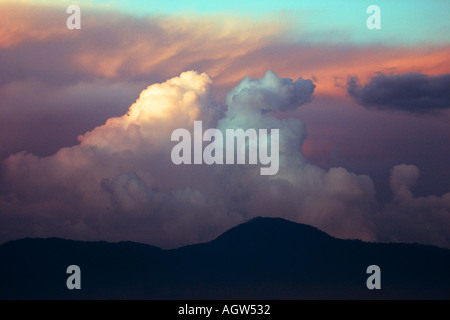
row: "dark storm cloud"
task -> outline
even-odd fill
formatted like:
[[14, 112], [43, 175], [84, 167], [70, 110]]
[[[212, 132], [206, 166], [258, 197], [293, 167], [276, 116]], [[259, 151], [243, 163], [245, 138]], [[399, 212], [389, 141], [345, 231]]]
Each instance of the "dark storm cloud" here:
[[450, 108], [450, 74], [446, 74], [437, 76], [430, 76], [419, 73], [408, 73], [399, 75], [391, 75], [379, 74], [375, 76], [365, 85], [360, 85], [358, 77], [350, 77], [347, 82], [347, 91], [360, 105], [382, 109], [407, 111], [414, 113], [430, 113]]

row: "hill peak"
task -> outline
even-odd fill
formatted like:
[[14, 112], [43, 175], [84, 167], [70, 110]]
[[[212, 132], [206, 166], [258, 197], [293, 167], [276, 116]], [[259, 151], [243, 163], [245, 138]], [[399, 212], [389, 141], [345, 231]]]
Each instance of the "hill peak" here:
[[263, 244], [278, 245], [288, 243], [322, 242], [335, 239], [323, 231], [311, 226], [294, 222], [280, 218], [264, 217], [255, 217], [225, 232], [211, 242], [216, 244], [223, 243], [227, 243], [230, 245], [241, 243], [241, 245], [247, 243]]

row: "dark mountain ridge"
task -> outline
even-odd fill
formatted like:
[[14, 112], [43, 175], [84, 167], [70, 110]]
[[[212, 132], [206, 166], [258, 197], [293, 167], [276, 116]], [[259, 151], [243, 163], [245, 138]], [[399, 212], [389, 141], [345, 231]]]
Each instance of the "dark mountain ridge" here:
[[[450, 250], [426, 245], [389, 243], [366, 243], [361, 241], [336, 239], [313, 227], [277, 218], [256, 218], [227, 231], [213, 241], [169, 250], [163, 250], [153, 246], [130, 242], [109, 243], [105, 242], [83, 242], [53, 238], [45, 239], [26, 239], [11, 241], [0, 246], [0, 299], [7, 299], [450, 299]], [[66, 268], [70, 265], [78, 265], [81, 270], [81, 290], [69, 290], [66, 286]], [[381, 290], [369, 290], [365, 284], [369, 275], [366, 271], [369, 265], [378, 265], [381, 270]]]

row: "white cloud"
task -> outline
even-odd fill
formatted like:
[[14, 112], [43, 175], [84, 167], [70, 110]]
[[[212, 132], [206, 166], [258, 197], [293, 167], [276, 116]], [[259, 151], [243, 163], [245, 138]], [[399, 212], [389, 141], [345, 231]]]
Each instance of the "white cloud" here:
[[[172, 247], [209, 240], [229, 228], [254, 216], [277, 216], [316, 226], [338, 237], [377, 240], [381, 234], [385, 239], [391, 230], [398, 240], [422, 239], [426, 242], [448, 246], [448, 224], [441, 222], [448, 219], [449, 194], [439, 198], [414, 199], [408, 192], [418, 175], [414, 167], [394, 167], [391, 183], [398, 202], [384, 208], [383, 215], [387, 221], [397, 205], [403, 212], [398, 221], [394, 219], [391, 229], [384, 229], [375, 197], [374, 185], [370, 177], [351, 173], [343, 168], [335, 168], [325, 171], [307, 162], [300, 150], [306, 136], [305, 127], [299, 119], [278, 119], [271, 111], [282, 112], [292, 110], [311, 100], [314, 88], [313, 82], [300, 78], [296, 81], [279, 78], [270, 71], [261, 79], [245, 79], [227, 95], [228, 109], [224, 112], [215, 103], [210, 91], [212, 81], [208, 75], [191, 71], [162, 83], [149, 86], [123, 116], [109, 119], [105, 124], [79, 137], [80, 144], [69, 148], [63, 148], [49, 157], [40, 157], [26, 153], [19, 153], [11, 156], [2, 163], [7, 192], [0, 199], [0, 223], [0, 240], [5, 240], [28, 236], [57, 236], [77, 239], [132, 240], [165, 247]], [[276, 176], [260, 176], [258, 166], [244, 165], [193, 165], [175, 166], [169, 157], [174, 144], [170, 139], [172, 131], [177, 128], [192, 130], [194, 120], [202, 120], [208, 127], [227, 128], [280, 129], [280, 170]], [[428, 224], [445, 236], [422, 237], [426, 229], [414, 230], [413, 234], [396, 230], [404, 220], [409, 220], [409, 207], [424, 211], [431, 206], [436, 214], [425, 217]]]

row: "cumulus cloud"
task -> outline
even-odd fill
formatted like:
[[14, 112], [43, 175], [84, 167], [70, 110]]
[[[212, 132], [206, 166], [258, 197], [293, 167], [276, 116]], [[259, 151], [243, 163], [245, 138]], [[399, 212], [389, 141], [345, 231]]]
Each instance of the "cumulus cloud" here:
[[450, 93], [448, 89], [450, 86], [450, 74], [431, 76], [419, 73], [411, 73], [396, 75], [387, 75], [380, 73], [372, 78], [367, 84], [361, 85], [357, 77], [350, 77], [347, 82], [347, 92], [351, 96], [360, 104], [366, 107], [372, 107], [390, 110], [398, 110], [416, 113], [430, 113], [450, 108]]
[[[379, 228], [377, 217], [381, 216], [375, 197], [374, 184], [369, 176], [353, 174], [344, 168], [333, 168], [327, 171], [313, 165], [304, 158], [300, 150], [307, 134], [301, 120], [290, 118], [280, 119], [275, 114], [294, 110], [312, 100], [314, 88], [312, 81], [299, 78], [295, 81], [281, 78], [269, 70], [261, 79], [244, 78], [227, 96], [227, 108], [223, 109], [216, 104], [211, 93], [212, 79], [206, 74], [189, 71], [160, 84], [154, 84], [145, 89], [124, 115], [110, 119], [104, 124], [80, 136], [78, 145], [61, 149], [53, 155], [42, 157], [23, 152], [12, 155], [3, 162], [4, 190], [0, 200], [0, 220], [2, 227], [0, 237], [1, 241], [26, 236], [59, 236], [79, 239], [134, 240], [167, 248], [209, 240], [229, 228], [254, 216], [277, 216], [316, 226], [337, 237], [376, 240], [381, 236], [399, 240], [419, 238], [425, 230], [420, 230], [411, 238], [406, 237], [402, 232], [392, 232]], [[271, 176], [260, 176], [258, 165], [173, 165], [170, 156], [174, 144], [170, 139], [173, 129], [184, 128], [192, 132], [194, 120], [202, 120], [206, 127], [254, 129], [280, 129], [280, 166], [278, 174]], [[415, 168], [395, 168], [391, 181], [397, 205], [404, 209], [404, 215], [392, 225], [391, 230], [396, 230], [409, 215], [402, 197], [421, 203], [416, 206], [422, 209], [432, 206], [448, 222], [448, 196], [436, 201], [415, 199], [407, 192], [417, 177]], [[427, 242], [442, 245], [449, 245], [448, 239], [440, 237], [424, 238]], [[431, 225], [435, 223], [434, 216], [419, 215]], [[442, 224], [435, 227], [448, 235], [448, 225]], [[383, 216], [390, 217], [391, 211], [386, 209]]]
[[446, 193], [441, 197], [434, 196], [422, 197], [414, 197], [413, 193], [411, 189], [416, 183], [419, 176], [419, 170], [416, 166], [403, 164], [394, 167], [391, 172], [390, 182], [393, 193], [393, 201], [384, 207], [379, 225], [384, 227], [379, 230], [379, 238], [384, 241], [401, 241], [425, 243], [440, 244], [448, 247], [450, 243], [450, 193]]
[[0, 161], [10, 155], [23, 150], [42, 156], [52, 155], [62, 147], [76, 144], [78, 135], [102, 124], [110, 117], [122, 115], [130, 104], [146, 85], [141, 83], [129, 83], [125, 82], [105, 83], [100, 81], [82, 82], [57, 89], [44, 83], [33, 80], [29, 81], [13, 82], [0, 87], [0, 134], [1, 138]]
[[315, 86], [311, 80], [306, 80], [299, 78], [295, 82], [290, 79], [279, 79], [274, 72], [268, 71], [262, 79], [252, 79], [248, 76], [243, 80], [233, 89], [227, 95], [227, 104], [229, 107], [229, 113], [234, 111], [241, 112], [245, 111], [254, 113], [255, 111], [286, 111], [297, 108], [300, 105], [311, 101]]
[[393, 168], [391, 172], [390, 183], [394, 195], [394, 199], [399, 200], [410, 198], [412, 197], [411, 187], [413, 187], [419, 177], [419, 169], [412, 165], [398, 165]]
[[391, 46], [359, 46], [322, 42], [301, 31], [293, 41], [289, 19], [252, 19], [226, 15], [196, 17], [151, 15], [144, 17], [137, 17], [110, 10], [108, 6], [83, 4], [82, 12], [82, 30], [78, 31], [66, 29], [67, 7], [64, 3], [36, 4], [14, 1], [0, 1], [0, 115], [0, 160], [15, 152], [25, 150], [41, 155], [50, 155], [63, 146], [74, 145], [77, 135], [104, 123], [106, 119], [122, 114], [139, 92], [150, 83], [161, 82], [184, 71], [193, 69], [210, 74], [215, 79], [214, 96], [221, 100], [230, 89], [245, 76], [261, 77], [268, 68], [293, 80], [300, 74], [317, 81], [316, 95], [342, 95], [334, 85], [334, 78], [350, 73], [363, 76], [376, 70], [395, 70], [402, 73], [417, 70], [417, 60], [423, 73], [434, 74], [450, 72], [447, 62], [450, 48], [439, 46], [422, 46], [414, 49]]
[[[15, 236], [19, 234], [40, 236], [53, 234], [67, 237], [117, 240], [128, 239], [167, 246], [200, 241], [199, 235], [206, 237], [224, 225], [230, 226], [236, 222], [231, 219], [225, 223], [219, 223], [222, 215], [228, 212], [215, 209], [214, 202], [198, 191], [189, 189], [189, 173], [183, 178], [178, 177], [170, 160], [170, 133], [176, 128], [190, 126], [197, 117], [213, 118], [215, 109], [209, 94], [211, 79], [205, 74], [187, 72], [164, 83], [152, 85], [146, 89], [123, 116], [109, 119], [105, 124], [79, 137], [79, 144], [69, 148], [63, 148], [54, 154], [43, 158], [24, 152], [13, 155], [3, 162], [3, 176], [9, 185], [8, 192], [1, 200], [1, 218], [4, 225], [10, 226], [1, 230], [3, 240], [21, 229]], [[31, 215], [31, 220], [17, 225], [25, 216]]]

